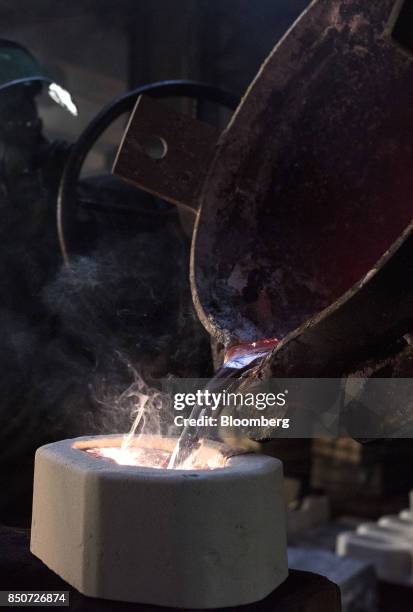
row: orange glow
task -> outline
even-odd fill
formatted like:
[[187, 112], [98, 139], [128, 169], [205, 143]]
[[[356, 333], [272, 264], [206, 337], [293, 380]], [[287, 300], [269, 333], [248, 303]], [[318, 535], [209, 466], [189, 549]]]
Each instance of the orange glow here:
[[[86, 452], [96, 457], [107, 458], [120, 465], [134, 466], [139, 467], [149, 467], [159, 469], [167, 469], [171, 455], [171, 452], [153, 448], [146, 448], [134, 446], [129, 446], [126, 448], [119, 447], [98, 447], [86, 449]], [[225, 459], [221, 453], [217, 450], [207, 460], [203, 460], [198, 457], [198, 453], [194, 453], [188, 459], [179, 469], [188, 470], [209, 470], [224, 467], [225, 463]]]
[[252, 342], [246, 342], [232, 346], [226, 353], [224, 359], [224, 363], [225, 367], [241, 368], [246, 366], [256, 359], [264, 357], [272, 350], [276, 347], [279, 342], [278, 338], [270, 338], [268, 339], [264, 339]]

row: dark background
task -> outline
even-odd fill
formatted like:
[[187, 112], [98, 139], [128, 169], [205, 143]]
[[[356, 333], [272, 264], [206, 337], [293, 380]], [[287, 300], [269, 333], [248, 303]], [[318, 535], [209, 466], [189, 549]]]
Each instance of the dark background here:
[[[0, 4], [0, 36], [12, 39], [28, 47], [56, 80], [71, 91], [79, 108], [79, 118], [72, 118], [43, 95], [41, 109], [49, 136], [72, 141], [103, 106], [128, 89], [156, 80], [182, 78], [203, 80], [242, 94], [255, 75], [260, 65], [279, 38], [308, 3], [304, 0], [149, 0], [73, 0], [69, 2], [58, 0], [2, 0]], [[112, 163], [114, 152], [119, 143], [123, 122], [107, 132], [90, 156], [86, 167], [95, 174]]]

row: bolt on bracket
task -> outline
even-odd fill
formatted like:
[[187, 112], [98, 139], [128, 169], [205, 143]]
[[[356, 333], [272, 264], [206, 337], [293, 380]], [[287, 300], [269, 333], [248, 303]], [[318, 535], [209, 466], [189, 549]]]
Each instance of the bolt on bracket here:
[[166, 201], [197, 211], [199, 193], [207, 173], [220, 132], [214, 127], [168, 108], [162, 104], [147, 96], [140, 96], [137, 102], [126, 129], [113, 166], [113, 174]]

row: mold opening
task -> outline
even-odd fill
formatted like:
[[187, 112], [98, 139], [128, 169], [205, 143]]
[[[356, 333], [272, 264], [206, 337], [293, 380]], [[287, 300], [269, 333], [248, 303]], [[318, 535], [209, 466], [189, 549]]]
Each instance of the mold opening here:
[[[167, 438], [149, 436], [143, 443], [141, 436], [137, 436], [134, 442], [126, 447], [122, 447], [122, 439], [111, 438], [91, 440], [73, 444], [73, 448], [80, 450], [97, 459], [102, 458], [123, 466], [143, 467], [159, 469], [176, 469], [169, 466], [176, 440], [171, 441]], [[201, 439], [198, 450], [184, 463], [177, 468], [181, 470], [215, 470], [227, 466], [227, 456], [220, 450], [219, 445], [213, 445]]]

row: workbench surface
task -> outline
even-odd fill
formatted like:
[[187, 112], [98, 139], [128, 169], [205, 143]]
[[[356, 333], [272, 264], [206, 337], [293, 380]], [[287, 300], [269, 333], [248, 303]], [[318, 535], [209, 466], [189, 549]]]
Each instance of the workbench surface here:
[[[31, 554], [29, 550], [30, 531], [28, 530], [0, 526], [0, 590], [70, 590], [70, 609], [79, 612], [97, 612], [131, 610], [138, 612], [161, 612], [161, 610], [173, 612], [173, 609], [153, 606], [116, 602], [90, 598], [83, 596], [46, 567], [43, 563]], [[312, 573], [291, 570], [287, 580], [262, 602], [236, 608], [226, 608], [226, 612], [234, 612], [239, 609], [245, 612], [340, 612], [341, 608], [339, 590], [337, 586], [324, 577]], [[25, 610], [32, 609], [41, 609], [32, 607], [24, 607]]]

